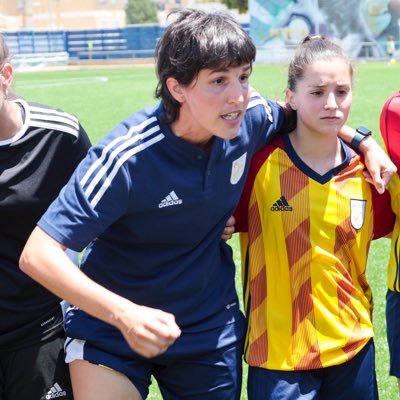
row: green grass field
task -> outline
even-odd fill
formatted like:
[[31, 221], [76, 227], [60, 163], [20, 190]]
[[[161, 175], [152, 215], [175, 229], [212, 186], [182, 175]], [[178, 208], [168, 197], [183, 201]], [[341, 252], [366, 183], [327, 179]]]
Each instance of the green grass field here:
[[[145, 106], [155, 104], [154, 92], [156, 83], [153, 67], [142, 67], [131, 66], [115, 68], [86, 68], [60, 71], [28, 72], [15, 73], [14, 91], [27, 99], [55, 106], [77, 115], [94, 143], [121, 120], [131, 113]], [[366, 125], [372, 129], [377, 140], [381, 142], [379, 131], [379, 116], [381, 108], [386, 98], [395, 91], [399, 89], [400, 65], [388, 65], [384, 63], [357, 64], [354, 80], [354, 98], [352, 112], [348, 122], [350, 126]], [[385, 331], [386, 266], [389, 254], [389, 239], [380, 239], [372, 244], [368, 267], [368, 277], [374, 293], [374, 318], [376, 333], [375, 341], [376, 347], [376, 361], [380, 398], [386, 400], [398, 398], [397, 385], [394, 378], [388, 376], [388, 354]], [[252, 85], [265, 96], [272, 99], [283, 100], [287, 68], [281, 65], [261, 66], [256, 65], [251, 80]], [[240, 293], [239, 268], [240, 257], [236, 237], [229, 242], [234, 249], [235, 259], [238, 267], [237, 284]], [[152, 385], [150, 399], [161, 399], [156, 386]], [[247, 399], [245, 390], [243, 390], [242, 399]]]

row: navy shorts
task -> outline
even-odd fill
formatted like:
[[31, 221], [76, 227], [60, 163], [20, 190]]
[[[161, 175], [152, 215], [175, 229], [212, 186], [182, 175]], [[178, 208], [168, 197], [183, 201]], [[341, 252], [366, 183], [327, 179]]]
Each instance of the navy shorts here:
[[390, 375], [400, 378], [400, 293], [394, 291], [388, 290], [386, 297], [386, 312], [387, 334], [387, 338], [390, 357]]
[[[98, 365], [103, 365], [126, 375], [131, 381], [140, 393], [143, 399], [147, 397], [152, 376], [156, 379], [161, 393], [166, 400], [188, 399], [195, 400], [239, 400], [241, 391], [243, 342], [246, 328], [244, 316], [240, 313], [240, 317], [234, 322], [221, 327], [202, 332], [183, 333], [179, 339], [170, 347], [166, 353], [151, 359], [144, 358], [131, 351], [131, 358], [125, 355], [113, 353], [109, 350], [101, 349], [86, 341], [68, 338], [66, 342], [66, 361], [71, 362], [78, 359], [82, 359]], [[125, 341], [121, 335], [119, 339]]]
[[314, 399], [335, 400], [378, 400], [378, 394], [375, 370], [375, 353], [372, 339], [357, 355], [347, 362], [339, 365], [308, 371], [284, 371], [268, 370], [263, 368], [249, 367], [248, 382], [248, 400], [310, 400]]

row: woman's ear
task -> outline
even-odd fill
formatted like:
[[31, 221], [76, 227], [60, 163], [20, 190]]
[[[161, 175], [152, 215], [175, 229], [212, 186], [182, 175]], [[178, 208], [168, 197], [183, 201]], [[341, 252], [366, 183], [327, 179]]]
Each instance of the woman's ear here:
[[295, 109], [296, 111], [297, 107], [295, 99], [294, 92], [288, 88], [286, 90], [286, 98], [287, 102], [291, 107], [294, 111]]
[[177, 102], [182, 103], [183, 103], [185, 98], [184, 93], [182, 86], [175, 78], [169, 77], [166, 81], [166, 85], [171, 95]]
[[12, 84], [13, 76], [13, 69], [10, 63], [5, 63], [1, 71], [1, 87], [4, 93], [5, 92], [6, 92], [11, 85]]

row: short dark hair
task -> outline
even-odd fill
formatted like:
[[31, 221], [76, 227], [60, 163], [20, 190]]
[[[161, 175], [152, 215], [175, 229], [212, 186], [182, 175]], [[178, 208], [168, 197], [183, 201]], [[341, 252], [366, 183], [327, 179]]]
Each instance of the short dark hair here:
[[236, 20], [228, 14], [223, 12], [207, 13], [201, 10], [187, 9], [173, 10], [170, 14], [176, 17], [173, 22], [169, 25], [156, 46], [156, 67], [158, 78], [158, 82], [156, 90], [156, 97], [161, 99], [164, 105], [165, 112], [163, 116], [163, 122], [172, 124], [179, 116], [180, 104], [170, 94], [166, 84], [168, 78], [173, 76], [181, 85], [189, 85], [198, 75], [200, 71], [205, 68], [215, 69], [220, 68], [236, 67], [246, 64], [252, 65], [255, 59], [256, 51], [255, 46], [250, 37]]

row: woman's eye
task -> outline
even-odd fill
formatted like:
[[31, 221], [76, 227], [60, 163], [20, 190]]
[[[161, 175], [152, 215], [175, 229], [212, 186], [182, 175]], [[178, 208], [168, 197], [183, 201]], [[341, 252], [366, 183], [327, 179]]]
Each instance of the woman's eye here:
[[224, 81], [224, 79], [222, 78], [218, 78], [214, 80], [213, 83], [218, 84], [222, 84]]

